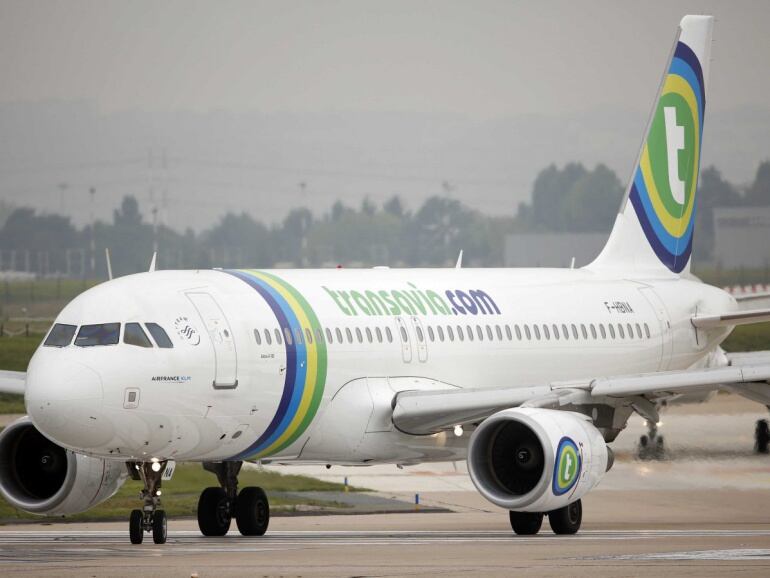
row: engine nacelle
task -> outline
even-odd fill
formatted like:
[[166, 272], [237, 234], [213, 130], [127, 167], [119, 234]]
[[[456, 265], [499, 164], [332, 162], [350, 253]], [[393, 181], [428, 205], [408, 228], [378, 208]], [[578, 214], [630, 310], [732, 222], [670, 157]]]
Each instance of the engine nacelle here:
[[498, 412], [481, 423], [471, 437], [468, 450], [468, 467], [471, 478], [478, 491], [489, 501], [508, 510], [528, 512], [548, 512], [570, 504], [583, 496], [599, 482], [611, 465], [612, 457], [601, 434], [586, 416], [572, 412], [535, 408], [515, 408]]
[[63, 449], [46, 438], [37, 430], [29, 418], [25, 416], [12, 423], [0, 433], [0, 493], [12, 506], [31, 513], [43, 515], [66, 515], [82, 512], [108, 499], [121, 487], [128, 475], [124, 462], [104, 460], [79, 454]]

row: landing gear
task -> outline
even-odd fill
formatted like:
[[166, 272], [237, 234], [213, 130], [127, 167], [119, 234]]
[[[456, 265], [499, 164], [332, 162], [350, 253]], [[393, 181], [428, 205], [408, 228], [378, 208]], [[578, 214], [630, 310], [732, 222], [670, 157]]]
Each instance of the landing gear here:
[[[560, 535], [569, 535], [577, 533], [580, 528], [582, 521], [582, 503], [580, 499], [564, 507], [547, 513], [549, 523], [554, 533]], [[543, 520], [545, 514], [541, 513], [518, 512], [510, 511], [509, 516], [512, 529], [518, 535], [534, 535], [538, 533], [541, 528]]]
[[566, 535], [576, 534], [581, 525], [582, 519], [582, 500], [578, 500], [562, 508], [549, 512], [548, 516], [550, 525], [555, 534]]
[[664, 436], [658, 434], [658, 426], [653, 422], [647, 420], [648, 434], [640, 436], [637, 452], [638, 459], [643, 460], [664, 460], [666, 452], [664, 442]]
[[510, 511], [509, 516], [512, 529], [518, 535], [534, 535], [538, 533], [542, 525], [544, 515], [540, 513], [518, 512]]
[[164, 544], [167, 539], [167, 518], [164, 510], [158, 509], [160, 505], [161, 483], [163, 472], [166, 466], [166, 462], [152, 462], [130, 463], [128, 468], [133, 468], [137, 475], [145, 484], [140, 496], [144, 503], [142, 510], [136, 509], [131, 512], [129, 522], [129, 536], [132, 544], [142, 544], [145, 532], [151, 532], [154, 544]]
[[766, 419], [761, 419], [756, 421], [755, 434], [755, 453], [767, 454], [770, 453], [770, 428]]
[[243, 536], [261, 536], [266, 532], [269, 522], [269, 503], [264, 491], [257, 487], [247, 487], [238, 492], [238, 476], [243, 462], [204, 462], [204, 469], [217, 475], [221, 487], [210, 487], [205, 489], [200, 496], [198, 507], [198, 524], [203, 536], [224, 536], [229, 530], [233, 516], [239, 531]]

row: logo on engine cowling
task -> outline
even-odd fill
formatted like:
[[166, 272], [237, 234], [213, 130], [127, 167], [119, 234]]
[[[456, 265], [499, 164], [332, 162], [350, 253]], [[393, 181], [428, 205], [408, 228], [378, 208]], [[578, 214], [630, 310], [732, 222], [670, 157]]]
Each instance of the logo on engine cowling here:
[[555, 459], [552, 488], [554, 495], [563, 495], [573, 488], [578, 481], [582, 466], [582, 462], [579, 450], [574, 441], [568, 437], [563, 437], [558, 444]]

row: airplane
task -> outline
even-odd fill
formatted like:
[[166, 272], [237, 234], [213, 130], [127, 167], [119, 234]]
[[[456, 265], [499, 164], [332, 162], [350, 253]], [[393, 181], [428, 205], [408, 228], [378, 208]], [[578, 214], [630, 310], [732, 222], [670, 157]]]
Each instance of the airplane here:
[[365, 465], [467, 460], [469, 475], [482, 497], [507, 510], [514, 534], [538, 534], [546, 515], [555, 534], [575, 534], [582, 524], [582, 497], [599, 483], [614, 461], [611, 445], [634, 412], [655, 424], [660, 400], [728, 388], [765, 405], [770, 404], [770, 353], [726, 355], [719, 346], [736, 325], [770, 321], [770, 309], [746, 309], [724, 290], [703, 283], [689, 272], [713, 18], [689, 14], [681, 20], [630, 183], [605, 248], [593, 262], [579, 269], [476, 269], [459, 267], [438, 269], [156, 270], [109, 280], [80, 294], [61, 311], [24, 373], [2, 372], [0, 391], [24, 392], [27, 414], [0, 433], [0, 493], [12, 506], [40, 515], [66, 515], [86, 510], [109, 498], [129, 476], [142, 481], [141, 507], [130, 512], [129, 539], [138, 545], [149, 532], [156, 544], [167, 541], [167, 517], [161, 506], [161, 487], [179, 462], [199, 462], [216, 476], [219, 484], [202, 490], [196, 511], [202, 535], [224, 536], [234, 520], [241, 535], [260, 536], [269, 528], [270, 504], [262, 488], [237, 486], [243, 462]]

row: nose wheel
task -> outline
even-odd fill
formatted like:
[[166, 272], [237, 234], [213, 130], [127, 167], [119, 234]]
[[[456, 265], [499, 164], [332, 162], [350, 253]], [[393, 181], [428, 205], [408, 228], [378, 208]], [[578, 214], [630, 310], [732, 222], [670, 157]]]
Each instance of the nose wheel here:
[[268, 528], [270, 515], [268, 498], [261, 487], [246, 487], [239, 491], [237, 478], [243, 462], [204, 462], [204, 469], [217, 475], [221, 487], [210, 487], [205, 489], [200, 496], [197, 513], [199, 529], [204, 536], [223, 536], [228, 533], [233, 517], [239, 531], [243, 536], [262, 536]]
[[142, 510], [136, 509], [131, 512], [129, 520], [129, 536], [132, 544], [142, 544], [145, 533], [151, 533], [155, 544], [164, 544], [167, 539], [167, 517], [165, 511], [159, 508], [161, 491], [160, 490], [163, 472], [166, 466], [166, 462], [146, 462], [129, 464], [129, 468], [133, 468], [132, 474], [136, 473], [144, 483], [144, 487], [139, 496], [144, 502]]

